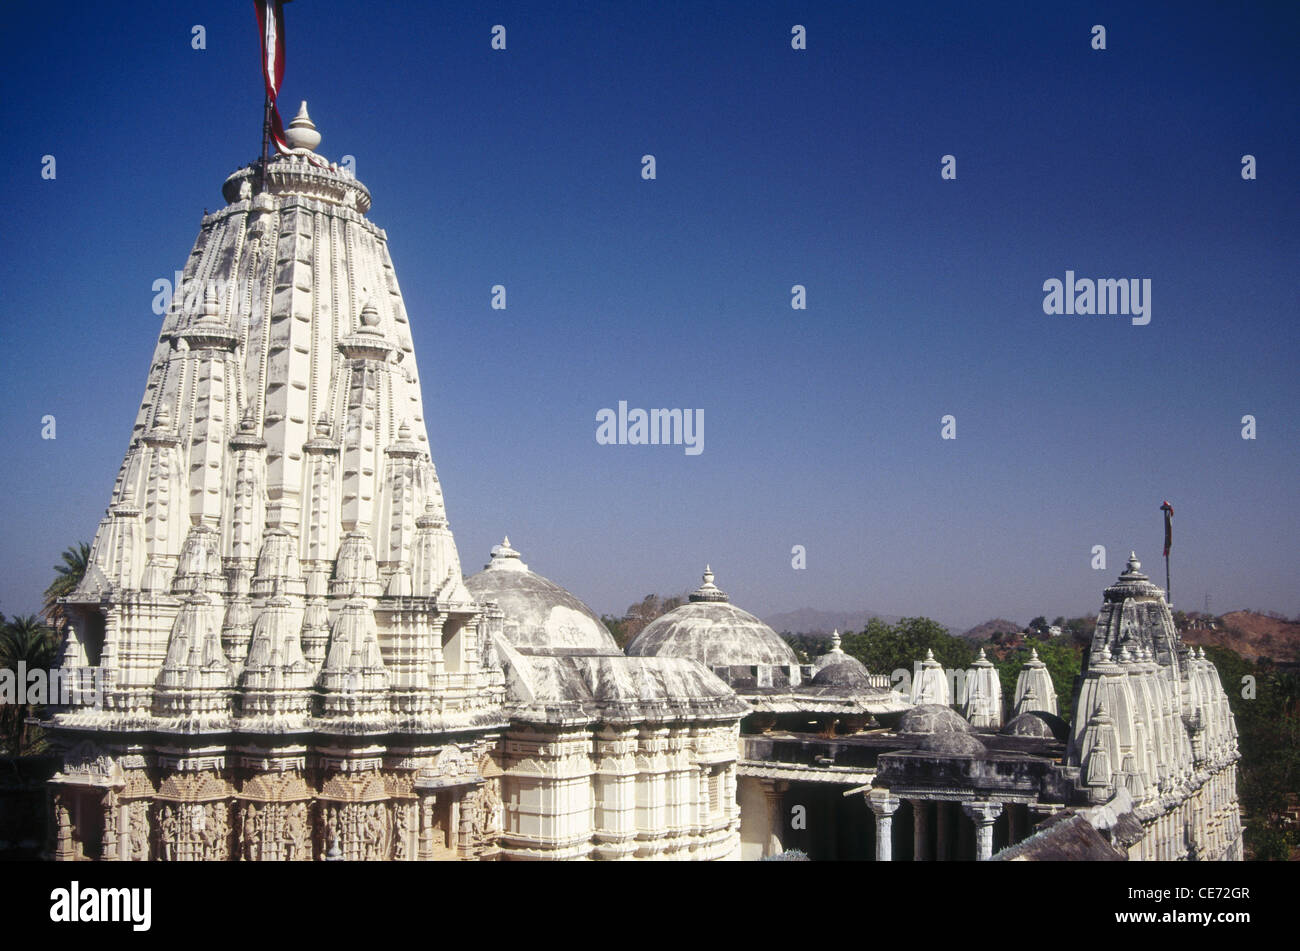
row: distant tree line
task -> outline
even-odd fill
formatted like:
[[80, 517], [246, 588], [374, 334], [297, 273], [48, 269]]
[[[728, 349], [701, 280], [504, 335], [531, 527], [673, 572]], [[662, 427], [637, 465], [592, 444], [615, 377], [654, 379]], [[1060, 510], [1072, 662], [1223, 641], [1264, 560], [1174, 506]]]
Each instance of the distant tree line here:
[[602, 615], [601, 620], [609, 631], [620, 648], [624, 647], [654, 620], [688, 601], [688, 595], [683, 594], [662, 598], [656, 594], [651, 594], [644, 597], [640, 602], [630, 605], [624, 616]]

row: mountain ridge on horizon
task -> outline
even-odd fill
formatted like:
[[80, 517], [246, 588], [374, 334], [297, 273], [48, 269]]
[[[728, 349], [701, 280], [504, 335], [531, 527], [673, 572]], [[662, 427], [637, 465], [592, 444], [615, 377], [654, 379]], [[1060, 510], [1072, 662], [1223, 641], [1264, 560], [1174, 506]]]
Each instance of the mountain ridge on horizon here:
[[[779, 633], [806, 634], [829, 633], [836, 628], [843, 633], [861, 631], [871, 618], [877, 618], [888, 624], [896, 624], [904, 615], [891, 615], [864, 609], [853, 611], [828, 611], [805, 606], [791, 611], [770, 614], [763, 618], [764, 623]], [[949, 633], [955, 636], [968, 629], [970, 625], [934, 617], [930, 618], [948, 629]]]

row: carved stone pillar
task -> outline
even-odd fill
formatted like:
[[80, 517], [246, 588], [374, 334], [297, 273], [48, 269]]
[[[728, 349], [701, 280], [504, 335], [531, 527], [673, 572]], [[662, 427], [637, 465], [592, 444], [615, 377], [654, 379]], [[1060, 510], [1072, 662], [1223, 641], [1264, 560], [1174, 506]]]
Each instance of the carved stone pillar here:
[[418, 858], [422, 861], [431, 861], [433, 857], [435, 839], [437, 798], [436, 794], [421, 794], [419, 801], [420, 830], [419, 835]]
[[990, 859], [992, 855], [993, 837], [993, 825], [1002, 811], [1002, 804], [997, 802], [962, 802], [962, 809], [976, 824], [976, 860], [983, 861]]
[[462, 857], [469, 857], [474, 845], [472, 833], [472, 804], [468, 802], [469, 788], [461, 787], [453, 804], [453, 813], [452, 826], [456, 831], [456, 847]]
[[118, 834], [119, 817], [120, 809], [116, 792], [111, 788], [105, 791], [102, 801], [103, 815], [103, 829], [101, 859], [105, 861], [116, 861], [120, 859]]
[[760, 781], [765, 799], [767, 819], [767, 839], [764, 849], [764, 857], [781, 853], [784, 849], [781, 838], [783, 827], [783, 819], [782, 802], [784, 793], [788, 785], [785, 781], [764, 779]]
[[924, 800], [917, 799], [911, 801], [913, 812], [914, 831], [913, 848], [913, 861], [930, 861], [929, 808], [929, 803]]
[[892, 817], [901, 804], [901, 800], [890, 795], [885, 790], [874, 790], [867, 798], [868, 804], [875, 816], [876, 848], [876, 861], [892, 861]]
[[59, 861], [74, 861], [78, 857], [76, 844], [74, 840], [70, 798], [66, 792], [61, 790], [54, 793], [53, 797], [55, 821], [55, 843], [54, 860]]

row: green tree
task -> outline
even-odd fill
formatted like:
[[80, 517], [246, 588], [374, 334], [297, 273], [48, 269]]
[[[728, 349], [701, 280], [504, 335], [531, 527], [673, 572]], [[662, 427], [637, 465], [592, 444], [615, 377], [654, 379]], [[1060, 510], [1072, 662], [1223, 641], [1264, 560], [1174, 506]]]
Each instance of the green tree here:
[[897, 624], [891, 625], [878, 618], [871, 618], [863, 631], [846, 635], [843, 639], [842, 650], [858, 659], [873, 673], [890, 674], [899, 669], [914, 673], [914, 664], [924, 659], [927, 650], [932, 650], [937, 661], [947, 669], [967, 668], [974, 659], [974, 652], [966, 641], [950, 635], [943, 626], [927, 617], [901, 618]]
[[85, 542], [80, 542], [62, 551], [61, 562], [53, 567], [56, 576], [44, 593], [44, 603], [42, 614], [54, 627], [56, 631], [61, 631], [65, 618], [57, 600], [73, 593], [83, 578], [87, 569], [91, 545]]
[[[39, 669], [51, 670], [56, 664], [58, 655], [58, 639], [53, 630], [33, 615], [7, 620], [0, 629], [0, 670], [13, 672], [15, 691], [24, 691], [26, 684], [17, 682], [18, 672], [24, 668], [28, 671]], [[17, 702], [0, 704], [0, 745], [6, 753], [17, 755], [40, 752], [45, 744], [40, 732], [29, 727], [26, 721], [39, 711], [35, 705]], [[14, 701], [23, 699], [21, 692], [15, 694]]]
[[624, 648], [628, 640], [625, 618], [606, 614], [601, 616], [600, 620], [610, 632], [620, 649]]
[[1031, 648], [1037, 650], [1039, 658], [1046, 666], [1056, 692], [1058, 710], [1063, 719], [1069, 721], [1071, 713], [1070, 706], [1074, 681], [1082, 669], [1082, 648], [1065, 638], [1051, 638], [1045, 641], [1036, 641], [1031, 645], [1024, 645], [1010, 652], [1004, 657], [993, 661], [998, 671], [1004, 697], [1009, 707], [1014, 698], [1015, 687], [1022, 667], [1031, 658]]
[[656, 594], [646, 595], [640, 602], [630, 605], [622, 619], [607, 615], [601, 618], [621, 648], [624, 647], [642, 631], [650, 622], [687, 602], [687, 595], [681, 595], [663, 598]]
[[1096, 615], [1087, 616], [1068, 619], [1064, 626], [1074, 643], [1081, 646], [1086, 646], [1090, 645], [1095, 628], [1097, 619]]
[[1252, 664], [1228, 648], [1212, 645], [1204, 647], [1208, 658], [1215, 664], [1236, 722], [1241, 759], [1238, 766], [1238, 800], [1248, 816], [1245, 838], [1248, 853], [1256, 859], [1287, 860], [1300, 843], [1295, 830], [1287, 822], [1286, 813], [1300, 795], [1300, 677], [1281, 670], [1265, 657]]

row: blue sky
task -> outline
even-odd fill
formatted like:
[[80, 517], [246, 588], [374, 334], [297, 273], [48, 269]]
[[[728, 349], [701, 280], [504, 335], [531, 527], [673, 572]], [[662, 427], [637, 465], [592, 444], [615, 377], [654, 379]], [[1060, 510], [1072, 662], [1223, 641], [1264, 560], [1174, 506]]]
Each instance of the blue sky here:
[[[603, 611], [694, 587], [707, 560], [734, 601], [760, 615], [807, 606], [978, 620], [1092, 612], [1133, 547], [1162, 584], [1160, 500], [1175, 503], [1175, 604], [1300, 612], [1297, 406], [1300, 10], [1295, 4], [802, 4], [349, 3], [299, 0], [287, 7], [286, 122], [306, 97], [330, 159], [353, 155], [389, 244], [412, 322], [433, 451], [467, 573], [506, 532], [530, 564]], [[158, 328], [151, 284], [181, 267], [226, 175], [258, 154], [261, 104], [256, 25], [250, 3], [8, 6], [4, 12], [0, 156], [8, 208], [0, 258], [6, 398], [1, 402], [0, 612], [34, 611], [60, 550], [95, 531], [128, 439]], [[1044, 315], [1042, 283], [1071, 269], [1081, 277], [1151, 279], [1152, 321]], [[597, 446], [595, 413], [618, 405], [704, 409], [705, 452], [689, 457], [677, 446]], [[508, 310], [489, 309], [491, 286], [507, 286]], [[491, 26], [507, 26], [507, 51], [489, 49]], [[1241, 180], [1241, 155], [1257, 156], [1258, 180]], [[807, 26], [808, 50], [790, 49], [794, 23]], [[794, 283], [807, 286], [808, 310], [790, 309]], [[1107, 50], [1090, 49], [1092, 24], [1107, 27]], [[940, 180], [942, 155], [956, 156], [957, 180]], [[957, 417], [957, 440], [939, 439], [943, 415]], [[640, 179], [644, 153], [656, 155], [657, 180]], [[56, 415], [57, 440], [40, 439], [43, 415]], [[1244, 414], [1257, 417], [1258, 439], [1240, 438]], [[1092, 546], [1107, 547], [1107, 570], [1091, 569]], [[40, 177], [44, 154], [57, 157], [57, 179]], [[192, 25], [206, 27], [206, 50], [191, 49]], [[792, 546], [806, 546], [807, 569], [791, 568]]]

